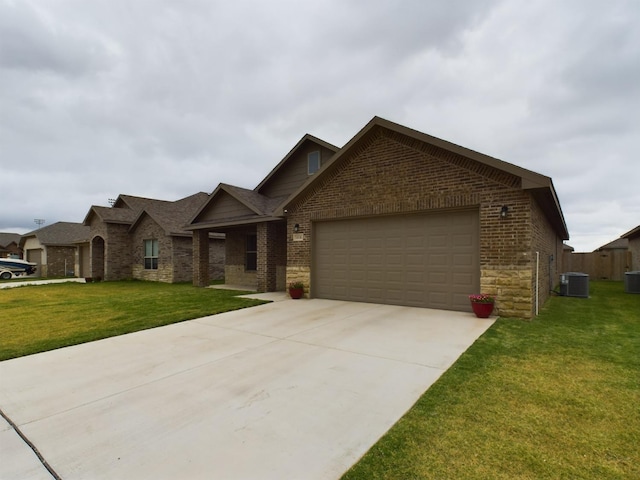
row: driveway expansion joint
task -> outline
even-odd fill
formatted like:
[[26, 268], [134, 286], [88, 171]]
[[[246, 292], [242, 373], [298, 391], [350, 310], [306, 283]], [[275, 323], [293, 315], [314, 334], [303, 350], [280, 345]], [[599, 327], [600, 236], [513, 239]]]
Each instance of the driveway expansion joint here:
[[50, 473], [55, 480], [62, 480], [61, 478], [50, 465], [40, 452], [36, 446], [30, 440], [12, 420], [0, 409], [0, 415], [11, 427], [18, 435], [27, 446], [31, 449], [45, 469]]

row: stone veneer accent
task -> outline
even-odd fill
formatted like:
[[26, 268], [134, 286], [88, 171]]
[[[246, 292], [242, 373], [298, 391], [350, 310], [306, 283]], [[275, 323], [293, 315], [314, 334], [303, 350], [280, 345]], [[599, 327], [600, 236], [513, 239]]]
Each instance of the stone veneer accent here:
[[287, 282], [287, 289], [289, 284], [295, 282], [302, 282], [305, 286], [304, 290], [305, 292], [305, 297], [309, 297], [311, 281], [311, 270], [309, 266], [287, 266], [286, 270]]
[[[449, 209], [478, 209], [480, 224], [480, 283], [482, 292], [497, 295], [496, 312], [503, 316], [530, 318], [534, 313], [535, 250], [541, 250], [546, 259], [552, 253], [560, 259], [562, 245], [529, 192], [522, 190], [519, 177], [456, 154], [388, 130], [378, 129], [357, 149], [341, 161], [337, 169], [326, 176], [303, 198], [289, 208], [288, 218], [287, 283], [300, 280], [313, 292], [311, 269], [313, 225], [315, 221], [435, 211], [445, 212]], [[293, 226], [296, 222], [304, 236], [304, 241], [292, 241]], [[550, 273], [547, 267], [538, 282], [548, 286]], [[502, 205], [509, 206], [508, 218], [499, 217]]]

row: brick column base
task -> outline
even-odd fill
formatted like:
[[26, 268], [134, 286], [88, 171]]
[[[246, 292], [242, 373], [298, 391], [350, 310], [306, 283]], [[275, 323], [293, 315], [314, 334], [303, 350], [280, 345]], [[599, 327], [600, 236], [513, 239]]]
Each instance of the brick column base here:
[[205, 230], [196, 230], [193, 234], [193, 286], [205, 287], [209, 285], [209, 232]]

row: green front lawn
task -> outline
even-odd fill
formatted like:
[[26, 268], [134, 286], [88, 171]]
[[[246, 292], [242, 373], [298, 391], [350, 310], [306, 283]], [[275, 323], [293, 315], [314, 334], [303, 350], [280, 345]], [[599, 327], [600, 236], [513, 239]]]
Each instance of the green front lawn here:
[[640, 478], [640, 295], [625, 294], [621, 282], [591, 282], [590, 299], [553, 297], [534, 321], [500, 319], [428, 390], [408, 413], [344, 476], [343, 480], [366, 479], [621, 479]]
[[237, 298], [241, 292], [236, 291], [196, 288], [189, 284], [166, 284], [155, 282], [130, 281], [126, 282], [72, 283], [17, 287], [0, 291], [0, 361], [12, 358], [173, 323], [265, 303], [261, 301]]

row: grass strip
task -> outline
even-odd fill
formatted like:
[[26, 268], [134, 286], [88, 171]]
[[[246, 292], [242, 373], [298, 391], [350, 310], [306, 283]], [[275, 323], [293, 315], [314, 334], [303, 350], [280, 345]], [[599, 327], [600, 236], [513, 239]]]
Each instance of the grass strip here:
[[123, 334], [265, 303], [259, 300], [237, 298], [238, 291], [196, 288], [189, 284], [166, 284], [157, 282], [127, 281], [126, 282], [70, 283], [19, 287], [0, 291], [0, 360], [8, 359]]

